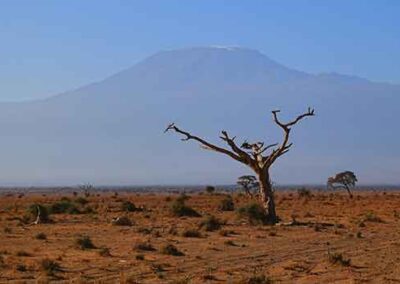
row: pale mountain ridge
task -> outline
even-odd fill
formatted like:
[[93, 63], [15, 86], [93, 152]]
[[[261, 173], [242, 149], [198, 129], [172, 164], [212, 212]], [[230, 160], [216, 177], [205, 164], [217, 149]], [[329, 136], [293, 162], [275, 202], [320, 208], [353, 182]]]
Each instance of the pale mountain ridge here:
[[0, 121], [3, 137], [0, 143], [0, 153], [6, 163], [0, 165], [0, 183], [41, 183], [74, 184], [87, 181], [98, 184], [159, 184], [234, 183], [237, 176], [248, 171], [227, 158], [200, 150], [192, 143], [182, 143], [175, 135], [162, 135], [162, 129], [173, 120], [184, 128], [218, 142], [218, 131], [225, 129], [244, 139], [265, 139], [269, 142], [279, 142], [279, 133], [270, 120], [270, 109], [281, 108], [283, 117], [290, 118], [309, 106], [316, 107], [317, 116], [302, 123], [294, 133], [295, 148], [275, 166], [274, 178], [279, 184], [298, 183], [324, 183], [326, 177], [342, 169], [353, 169], [364, 183], [400, 183], [399, 175], [394, 169], [399, 166], [397, 145], [400, 141], [400, 136], [393, 131], [400, 108], [400, 85], [375, 83], [365, 79], [337, 74], [323, 74], [315, 75], [287, 68], [254, 50], [243, 48], [200, 47], [160, 52], [104, 80], [44, 100], [20, 103], [0, 103]]

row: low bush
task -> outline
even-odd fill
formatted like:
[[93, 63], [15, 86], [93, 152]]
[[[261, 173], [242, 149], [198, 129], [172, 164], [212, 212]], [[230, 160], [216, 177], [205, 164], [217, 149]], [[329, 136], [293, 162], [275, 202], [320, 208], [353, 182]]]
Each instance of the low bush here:
[[90, 202], [85, 198], [81, 197], [77, 197], [79, 198], [76, 198], [75, 202], [81, 205], [85, 205]]
[[25, 272], [27, 271], [27, 267], [25, 265], [21, 264], [17, 264], [16, 266], [16, 270], [20, 272]]
[[223, 224], [219, 219], [212, 215], [208, 216], [200, 223], [200, 228], [202, 228], [206, 230], [207, 231], [214, 231], [219, 230], [222, 226]]
[[49, 212], [52, 214], [79, 214], [81, 213], [79, 209], [78, 209], [76, 205], [69, 201], [62, 201], [54, 203], [53, 204], [49, 206]]
[[133, 202], [125, 200], [127, 201], [123, 201], [121, 207], [122, 211], [129, 212], [133, 212], [137, 210], [137, 208]]
[[33, 204], [29, 206], [27, 211], [28, 215], [27, 218], [28, 223], [30, 221], [36, 221], [38, 214], [41, 216], [39, 218], [41, 223], [50, 223], [51, 221], [49, 216], [51, 215], [46, 207], [40, 204]]
[[194, 229], [189, 229], [184, 231], [183, 231], [182, 235], [183, 237], [192, 238], [201, 238], [201, 234], [198, 230]]
[[328, 252], [328, 257], [329, 261], [333, 264], [337, 264], [336, 263], [343, 265], [341, 266], [350, 266], [351, 264], [351, 259], [345, 259], [342, 253], [336, 253]]
[[215, 187], [213, 186], [206, 186], [205, 191], [210, 194], [211, 194], [215, 192]]
[[272, 284], [273, 282], [270, 277], [267, 276], [263, 274], [257, 274], [252, 276], [247, 279], [245, 279], [240, 283], [247, 284]]
[[161, 251], [163, 254], [175, 256], [182, 256], [185, 254], [178, 250], [178, 248], [171, 244], [167, 244], [167, 245], [163, 247]]
[[106, 247], [104, 247], [100, 249], [99, 254], [100, 256], [105, 257], [109, 257], [111, 256], [110, 249]]
[[16, 256], [21, 257], [31, 257], [32, 255], [32, 254], [25, 251], [18, 251], [16, 254]]
[[240, 218], [246, 218], [250, 224], [255, 225], [263, 224], [267, 224], [267, 215], [264, 208], [259, 204], [257, 203], [252, 203], [238, 209], [237, 211]]
[[222, 200], [221, 201], [219, 205], [219, 210], [224, 211], [234, 211], [234, 202], [231, 196], [228, 196]]
[[383, 220], [373, 212], [371, 211], [370, 211], [366, 213], [363, 219], [365, 221], [372, 222], [383, 223]]
[[311, 191], [308, 189], [304, 187], [303, 187], [299, 189], [298, 188], [297, 193], [299, 198], [308, 198], [312, 197]]
[[41, 267], [43, 271], [45, 271], [47, 275], [51, 276], [58, 272], [62, 271], [61, 267], [59, 263], [53, 260], [49, 259], [43, 259], [40, 264]]
[[150, 244], [152, 243], [146, 242], [142, 242], [135, 244], [134, 248], [135, 250], [144, 251], [153, 251], [157, 250]]
[[44, 233], [39, 233], [35, 235], [35, 239], [40, 240], [46, 240], [47, 239], [47, 235]]
[[96, 247], [93, 243], [90, 237], [88, 236], [79, 236], [75, 241], [76, 246], [80, 249], [84, 250], [89, 249], [95, 249]]
[[127, 216], [123, 216], [121, 217], [120, 217], [113, 219], [112, 224], [118, 226], [132, 226], [133, 224], [133, 223]]
[[172, 203], [171, 208], [171, 212], [174, 216], [179, 217], [187, 216], [188, 217], [199, 217], [201, 216], [197, 211], [190, 207], [185, 204], [185, 199], [180, 199], [178, 198]]

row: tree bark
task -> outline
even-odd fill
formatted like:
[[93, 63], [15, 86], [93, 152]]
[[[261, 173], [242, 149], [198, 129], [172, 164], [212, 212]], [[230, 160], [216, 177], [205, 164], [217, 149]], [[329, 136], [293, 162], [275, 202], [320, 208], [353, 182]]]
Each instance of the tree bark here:
[[258, 174], [258, 178], [260, 186], [260, 195], [261, 201], [265, 209], [267, 216], [267, 220], [265, 221], [269, 224], [273, 225], [277, 223], [278, 219], [276, 213], [274, 196], [274, 192], [273, 192], [268, 171], [266, 171], [263, 173]]

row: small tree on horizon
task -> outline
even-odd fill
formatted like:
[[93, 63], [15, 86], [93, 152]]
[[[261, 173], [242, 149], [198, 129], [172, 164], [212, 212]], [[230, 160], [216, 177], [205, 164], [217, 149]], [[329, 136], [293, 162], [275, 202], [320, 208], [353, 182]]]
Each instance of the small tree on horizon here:
[[275, 224], [279, 221], [276, 214], [274, 194], [271, 183], [269, 170], [277, 159], [289, 151], [293, 144], [289, 142], [290, 133], [293, 126], [303, 119], [309, 116], [314, 116], [314, 110], [308, 107], [308, 111], [300, 115], [293, 120], [287, 123], [281, 122], [278, 117], [279, 110], [272, 111], [273, 119], [276, 124], [283, 130], [284, 134], [282, 142], [267, 145], [263, 142], [248, 143], [246, 140], [240, 147], [235, 142], [235, 137], [230, 137], [226, 131], [222, 131], [220, 137], [230, 148], [230, 150], [216, 145], [190, 133], [180, 129], [173, 123], [166, 128], [164, 132], [174, 131], [184, 136], [181, 140], [183, 141], [194, 140], [200, 143], [203, 148], [224, 154], [241, 163], [251, 168], [256, 175], [259, 185], [259, 198], [263, 205], [266, 212], [269, 224]]
[[252, 175], [242, 175], [244, 176], [240, 176], [237, 181], [237, 184], [241, 186], [245, 192], [247, 196], [253, 198], [255, 194], [259, 187], [259, 182], [258, 182], [256, 177]]
[[342, 188], [346, 189], [351, 199], [352, 197], [353, 199], [353, 195], [350, 189], [355, 187], [357, 180], [358, 182], [356, 175], [351, 171], [345, 171], [339, 173], [332, 177], [329, 177], [327, 181], [327, 188], [330, 189], [335, 189]]

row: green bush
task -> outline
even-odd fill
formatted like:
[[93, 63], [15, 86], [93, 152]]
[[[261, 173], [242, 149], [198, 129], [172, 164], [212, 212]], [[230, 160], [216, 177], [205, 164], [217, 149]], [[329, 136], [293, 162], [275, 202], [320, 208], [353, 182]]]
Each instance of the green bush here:
[[210, 194], [211, 194], [215, 192], [215, 187], [213, 186], [206, 186], [205, 191]]
[[81, 213], [79, 209], [76, 206], [76, 205], [69, 201], [61, 201], [59, 202], [53, 203], [49, 208], [49, 212], [52, 214], [79, 214]]
[[81, 197], [77, 197], [79, 198], [76, 198], [75, 202], [81, 205], [85, 205], [90, 202], [85, 198]]
[[121, 206], [122, 211], [129, 212], [133, 212], [137, 210], [136, 206], [135, 205], [135, 204], [130, 201], [123, 201], [122, 205]]
[[266, 213], [264, 208], [259, 204], [257, 203], [251, 203], [238, 209], [237, 211], [240, 218], [246, 218], [250, 224], [254, 225], [261, 224], [267, 224], [268, 217]]
[[45, 223], [50, 223], [51, 221], [49, 217], [49, 214], [48, 208], [40, 204], [33, 204], [28, 207], [28, 220], [31, 221], [35, 221], [38, 215], [38, 209], [40, 213], [40, 222]]
[[200, 223], [200, 228], [203, 228], [207, 231], [215, 231], [220, 229], [223, 224], [219, 219], [212, 215], [208, 216]]
[[187, 216], [188, 217], [199, 217], [201, 216], [197, 211], [190, 207], [185, 204], [185, 199], [179, 199], [179, 198], [173, 202], [171, 206], [171, 212], [174, 216], [179, 217]]
[[221, 201], [219, 205], [219, 210], [224, 211], [234, 211], [234, 202], [231, 196], [228, 196], [222, 200]]

